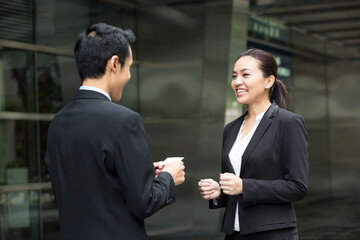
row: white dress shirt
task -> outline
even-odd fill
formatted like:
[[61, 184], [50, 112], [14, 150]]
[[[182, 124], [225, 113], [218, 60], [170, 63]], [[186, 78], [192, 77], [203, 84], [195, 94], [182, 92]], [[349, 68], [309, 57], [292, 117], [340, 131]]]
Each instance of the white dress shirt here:
[[[242, 133], [243, 126], [247, 116], [245, 118], [242, 124], [237, 137], [235, 141], [229, 154], [229, 157], [234, 170], [236, 175], [240, 177], [240, 172], [242, 160], [242, 156], [248, 145], [263, 116], [265, 112], [262, 112], [256, 116], [256, 120], [250, 132], [241, 140], [242, 136], [241, 131]], [[235, 215], [234, 230], [239, 232], [240, 231], [239, 218], [238, 205], [237, 203], [236, 211]]]
[[109, 94], [105, 91], [99, 88], [91, 86], [80, 86], [79, 90], [86, 90], [95, 91], [100, 93], [104, 95], [111, 101], [111, 98]]

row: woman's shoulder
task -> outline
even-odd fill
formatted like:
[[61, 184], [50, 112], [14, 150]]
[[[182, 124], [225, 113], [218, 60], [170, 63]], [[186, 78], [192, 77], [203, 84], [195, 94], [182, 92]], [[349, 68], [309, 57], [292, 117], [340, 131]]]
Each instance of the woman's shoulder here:
[[283, 120], [289, 120], [298, 118], [302, 118], [302, 116], [298, 114], [282, 108], [279, 108], [278, 111], [278, 117]]
[[305, 121], [301, 115], [287, 110], [282, 108], [279, 108], [278, 113], [278, 119], [279, 121], [284, 127], [289, 126], [304, 126], [306, 125]]

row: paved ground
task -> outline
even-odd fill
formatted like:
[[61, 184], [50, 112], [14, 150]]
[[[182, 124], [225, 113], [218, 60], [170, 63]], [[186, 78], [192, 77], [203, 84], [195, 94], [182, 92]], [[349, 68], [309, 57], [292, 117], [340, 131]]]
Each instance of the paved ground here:
[[[360, 240], [360, 196], [351, 198], [324, 199], [315, 201], [305, 201], [295, 205], [298, 222], [299, 236], [300, 240]], [[151, 237], [150, 240], [224, 240], [224, 234], [219, 231], [218, 233], [211, 236], [201, 237], [194, 236], [186, 230], [183, 230], [182, 233], [175, 233], [173, 231], [157, 236], [163, 236], [161, 237]], [[52, 206], [49, 210], [44, 211], [45, 224], [44, 227], [44, 239], [48, 240], [59, 239], [59, 229], [56, 209]], [[17, 240], [26, 240], [39, 239], [39, 237], [28, 232], [17, 231], [6, 239]], [[191, 229], [190, 225], [187, 229]]]
[[340, 199], [333, 199], [325, 201], [320, 201], [306, 205], [301, 205], [297, 206], [297, 210], [299, 230], [299, 235], [301, 240], [360, 240], [360, 202], [355, 200], [338, 198]]
[[[303, 204], [296, 205], [296, 209], [298, 221], [299, 235], [300, 240], [360, 240], [360, 201], [343, 198], [336, 199], [331, 199], [314, 201]], [[185, 236], [172, 236], [151, 238], [151, 240], [163, 240], [167, 239], [186, 240], [222, 240], [225, 236], [220, 233], [216, 236], [201, 237]]]

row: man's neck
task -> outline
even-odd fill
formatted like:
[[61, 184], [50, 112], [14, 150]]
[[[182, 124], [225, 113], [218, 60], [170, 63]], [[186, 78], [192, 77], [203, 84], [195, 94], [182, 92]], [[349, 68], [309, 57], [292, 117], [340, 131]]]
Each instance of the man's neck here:
[[95, 87], [101, 89], [109, 94], [109, 88], [107, 82], [103, 79], [102, 78], [96, 79], [92, 79], [88, 78], [83, 81], [82, 86], [88, 86]]

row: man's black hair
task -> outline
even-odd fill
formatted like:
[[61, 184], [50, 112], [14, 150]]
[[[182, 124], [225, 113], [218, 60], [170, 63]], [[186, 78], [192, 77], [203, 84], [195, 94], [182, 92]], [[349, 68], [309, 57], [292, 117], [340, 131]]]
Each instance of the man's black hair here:
[[82, 81], [87, 78], [98, 78], [104, 75], [107, 63], [110, 58], [115, 55], [119, 56], [119, 61], [122, 67], [123, 66], [126, 58], [130, 56], [130, 52], [129, 48], [131, 43], [135, 41], [135, 34], [130, 30], [126, 30], [103, 23], [98, 23], [89, 27], [80, 33], [74, 49], [75, 58], [80, 77]]

